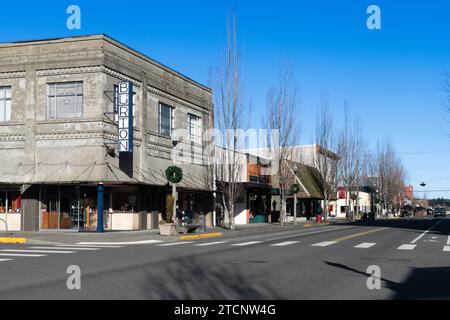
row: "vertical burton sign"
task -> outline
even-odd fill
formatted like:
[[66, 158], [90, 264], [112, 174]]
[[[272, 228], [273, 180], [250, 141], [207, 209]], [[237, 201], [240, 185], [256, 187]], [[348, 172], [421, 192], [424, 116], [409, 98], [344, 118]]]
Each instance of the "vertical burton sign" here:
[[119, 82], [117, 91], [117, 95], [118, 129], [119, 130], [118, 137], [118, 146], [119, 152], [124, 153], [133, 153], [133, 86], [131, 82]]

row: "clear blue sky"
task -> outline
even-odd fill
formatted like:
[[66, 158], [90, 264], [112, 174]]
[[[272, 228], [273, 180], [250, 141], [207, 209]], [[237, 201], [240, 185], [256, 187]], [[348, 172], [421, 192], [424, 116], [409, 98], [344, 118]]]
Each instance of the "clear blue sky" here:
[[[450, 0], [370, 0], [223, 1], [102, 1], [58, 1], [21, 2], [11, 1], [3, 3], [0, 13], [0, 38], [2, 42], [86, 34], [105, 33], [206, 85], [210, 67], [216, 65], [224, 44], [226, 11], [232, 9], [237, 15], [240, 40], [243, 50], [244, 72], [247, 96], [255, 106], [255, 122], [260, 123], [267, 88], [274, 82], [280, 63], [284, 60], [292, 61], [296, 67], [296, 74], [301, 93], [301, 114], [304, 144], [312, 142], [315, 118], [321, 92], [326, 90], [338, 124], [342, 121], [343, 101], [349, 100], [353, 110], [363, 121], [365, 135], [371, 144], [387, 136], [391, 137], [408, 170], [410, 182], [418, 191], [421, 180], [428, 183], [427, 189], [450, 189], [450, 124], [444, 120], [443, 104], [444, 96], [440, 88], [446, 70], [450, 70]], [[369, 31], [366, 27], [366, 8], [371, 4], [380, 5], [382, 12], [382, 31]], [[71, 31], [66, 28], [66, 8], [71, 4], [80, 5], [82, 12], [82, 31]], [[450, 196], [450, 192], [432, 193], [427, 196]]]

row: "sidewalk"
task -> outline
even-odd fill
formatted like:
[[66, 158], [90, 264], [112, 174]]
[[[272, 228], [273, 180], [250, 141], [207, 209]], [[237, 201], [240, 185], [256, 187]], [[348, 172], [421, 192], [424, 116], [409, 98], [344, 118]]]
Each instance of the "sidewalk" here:
[[[83, 242], [108, 243], [112, 244], [123, 243], [135, 244], [144, 241], [163, 241], [167, 242], [180, 240], [182, 236], [161, 236], [158, 230], [145, 230], [143, 231], [133, 231], [96, 233], [92, 232], [25, 232], [13, 232], [6, 235], [0, 234], [0, 239], [9, 240], [25, 240], [24, 242], [28, 244], [43, 245], [74, 245]], [[236, 226], [236, 230], [230, 230], [218, 227], [208, 227], [206, 233], [195, 233], [192, 235], [202, 235], [206, 237], [210, 234], [217, 236], [218, 233], [227, 236], [278, 231], [318, 227], [334, 224], [345, 223], [349, 221], [343, 221], [333, 220], [323, 224], [319, 224], [309, 221], [299, 221], [296, 226], [291, 222], [282, 226], [279, 224], [253, 224]], [[17, 241], [18, 243], [24, 241]]]

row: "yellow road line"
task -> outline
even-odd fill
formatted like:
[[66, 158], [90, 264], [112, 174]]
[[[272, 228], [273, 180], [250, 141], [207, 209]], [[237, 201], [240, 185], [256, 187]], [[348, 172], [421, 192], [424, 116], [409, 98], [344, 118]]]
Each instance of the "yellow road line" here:
[[351, 235], [339, 238], [333, 241], [338, 242], [339, 242], [347, 240], [358, 237], [369, 234], [381, 231], [388, 229], [389, 228], [376, 228], [378, 229], [374, 229], [367, 231]]
[[330, 225], [330, 222], [324, 222], [320, 224], [304, 224], [304, 228], [307, 228], [316, 227]]
[[25, 244], [27, 239], [26, 238], [22, 238], [6, 237], [2, 237], [4, 238], [0, 238], [0, 243], [3, 244]]
[[180, 236], [179, 239], [184, 240], [188, 240], [199, 239], [215, 237], [219, 237], [223, 236], [223, 233], [211, 233], [207, 234], [201, 234], [189, 236]]

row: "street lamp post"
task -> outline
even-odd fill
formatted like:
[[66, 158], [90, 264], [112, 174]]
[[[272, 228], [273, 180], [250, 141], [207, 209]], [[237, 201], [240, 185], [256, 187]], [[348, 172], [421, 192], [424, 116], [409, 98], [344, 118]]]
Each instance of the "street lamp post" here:
[[[294, 208], [293, 212], [294, 216], [294, 225], [298, 224], [297, 223], [297, 192], [294, 192]], [[296, 183], [298, 167], [296, 164], [293, 166], [294, 176], [294, 180]]]
[[104, 210], [104, 184], [99, 182], [97, 190], [98, 194], [97, 205], [98, 212], [97, 225], [97, 231], [98, 233], [102, 233], [105, 231], [104, 228], [103, 216]]

